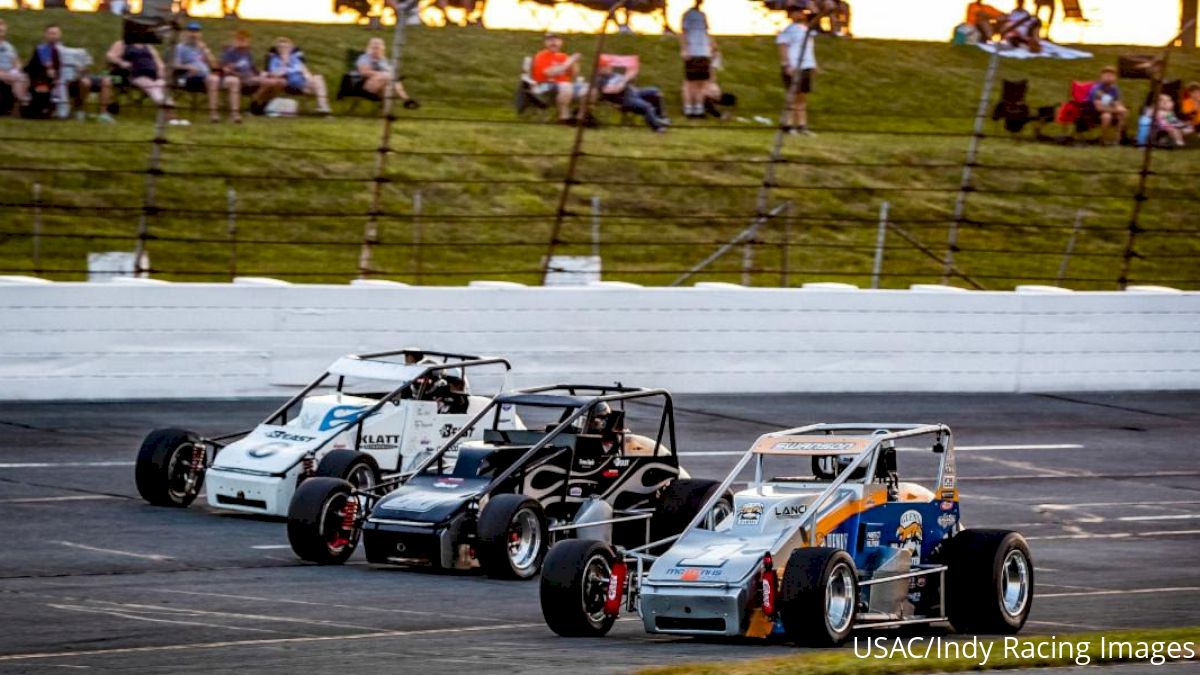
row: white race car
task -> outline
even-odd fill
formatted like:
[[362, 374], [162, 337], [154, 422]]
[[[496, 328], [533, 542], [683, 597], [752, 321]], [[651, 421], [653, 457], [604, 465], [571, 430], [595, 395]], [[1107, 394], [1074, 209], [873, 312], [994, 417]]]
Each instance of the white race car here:
[[[369, 489], [386, 476], [403, 475], [437, 450], [492, 399], [470, 394], [466, 371], [483, 366], [512, 367], [503, 359], [409, 349], [389, 352], [345, 356], [335, 361], [324, 373], [252, 430], [210, 438], [177, 428], [154, 430], [143, 442], [136, 461], [136, 485], [142, 497], [154, 505], [186, 507], [195, 499], [206, 479], [208, 504], [219, 509], [285, 517], [298, 483], [313, 475], [343, 478], [360, 489]], [[515, 415], [499, 422], [507, 428], [523, 429]], [[471, 430], [462, 440], [478, 438], [482, 431]]]

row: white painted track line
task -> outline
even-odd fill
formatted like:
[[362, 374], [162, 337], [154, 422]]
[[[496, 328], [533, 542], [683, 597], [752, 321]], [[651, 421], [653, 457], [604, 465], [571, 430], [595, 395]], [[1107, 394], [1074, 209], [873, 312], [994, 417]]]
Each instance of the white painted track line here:
[[66, 541], [53, 541], [52, 543], [93, 552], [158, 561], [174, 560], [171, 556], [156, 554], [148, 554], [95, 547], [88, 545]]
[[50, 497], [7, 498], [0, 499], [0, 503], [9, 504], [38, 503], [68, 502], [83, 501], [115, 499], [118, 497], [107, 495], [74, 495]]
[[88, 462], [26, 462], [0, 463], [0, 469], [54, 468], [122, 467], [135, 466], [135, 461], [92, 461]]
[[[1022, 450], [1054, 450], [1081, 449], [1086, 447], [1080, 444], [1019, 444], [1017, 445], [989, 445], [967, 446], [955, 446], [955, 452], [1017, 451]], [[736, 451], [682, 451], [677, 454], [681, 456], [742, 456], [747, 450], [738, 450]], [[898, 451], [911, 452], [929, 452], [929, 448], [912, 448], [900, 447]]]
[[1184, 587], [1171, 587], [1139, 589], [1082, 591], [1058, 593], [1037, 593], [1034, 597], [1038, 600], [1050, 598], [1098, 596], [1128, 595], [1168, 593], [1200, 592], [1200, 586], [1188, 586]]

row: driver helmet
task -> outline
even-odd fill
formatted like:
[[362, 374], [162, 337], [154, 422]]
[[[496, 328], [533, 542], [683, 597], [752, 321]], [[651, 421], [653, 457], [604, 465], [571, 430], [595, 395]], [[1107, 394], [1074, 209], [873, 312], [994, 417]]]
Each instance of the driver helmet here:
[[601, 402], [593, 408], [586, 429], [587, 433], [598, 434], [603, 432], [612, 413], [611, 406], [606, 402]]

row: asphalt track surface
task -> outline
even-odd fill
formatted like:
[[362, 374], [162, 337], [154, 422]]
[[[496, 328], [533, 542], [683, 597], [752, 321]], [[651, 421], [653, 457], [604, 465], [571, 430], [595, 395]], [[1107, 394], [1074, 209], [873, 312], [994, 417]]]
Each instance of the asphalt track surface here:
[[[182, 426], [210, 434], [249, 427], [274, 408], [275, 401], [254, 401], [57, 404], [3, 404], [0, 420], [0, 674], [83, 668], [105, 671], [304, 673], [333, 671], [451, 673], [626, 672], [642, 665], [793, 654], [789, 645], [647, 636], [637, 620], [624, 619], [605, 640], [559, 639], [542, 624], [535, 583], [494, 581], [475, 574], [446, 574], [367, 566], [360, 553], [345, 567], [304, 565], [292, 556], [281, 521], [217, 513], [198, 503], [188, 510], [151, 507], [136, 497], [132, 461], [143, 434], [158, 426]], [[864, 395], [678, 396], [679, 449], [688, 469], [698, 477], [720, 477], [759, 432], [816, 421], [904, 421], [949, 423], [956, 431], [964, 522], [970, 526], [1015, 528], [1028, 535], [1036, 561], [1038, 594], [1026, 632], [1052, 634], [1093, 629], [1200, 625], [1200, 474], [1200, 393], [1086, 394], [1067, 395]], [[631, 426], [646, 425], [644, 412], [630, 411]], [[1167, 668], [1167, 672], [1193, 672], [1194, 664]]]

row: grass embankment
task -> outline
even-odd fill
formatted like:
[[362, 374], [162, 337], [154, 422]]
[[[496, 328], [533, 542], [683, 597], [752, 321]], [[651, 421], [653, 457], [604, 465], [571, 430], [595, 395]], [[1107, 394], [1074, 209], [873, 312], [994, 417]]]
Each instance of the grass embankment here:
[[[423, 283], [460, 283], [480, 277], [536, 282], [574, 132], [552, 124], [516, 124], [510, 101], [522, 57], [538, 48], [540, 39], [532, 33], [414, 28], [403, 60], [409, 91], [425, 104], [421, 111], [399, 111], [382, 204], [387, 213], [409, 215], [417, 189], [423, 200], [420, 249], [409, 247], [418, 231], [411, 217], [383, 220], [375, 264], [387, 277], [411, 282], [420, 263]], [[947, 236], [944, 221], [952, 212], [968, 140], [962, 136], [912, 134], [969, 131], [986, 62], [982, 51], [939, 44], [821, 39], [818, 49], [822, 68], [812, 102], [815, 138], [788, 138], [784, 155], [801, 163], [781, 166], [771, 202], [792, 201], [788, 282], [836, 279], [867, 283], [880, 202], [890, 201], [892, 217], [940, 254]], [[749, 119], [776, 116], [782, 99], [771, 38], [721, 38], [728, 68], [720, 75], [723, 86], [740, 96], [739, 121], [692, 123], [680, 119], [671, 133], [655, 136], [640, 126], [621, 127], [606, 111], [604, 128], [589, 131], [570, 209], [584, 215], [567, 222], [562, 253], [588, 253], [590, 198], [602, 199], [605, 278], [664, 284], [747, 225], [753, 211], [773, 130]], [[305, 281], [343, 281], [354, 276], [371, 185], [364, 182], [315, 182], [310, 178], [370, 179], [380, 135], [381, 121], [343, 116], [330, 119], [249, 120], [242, 126], [208, 124], [203, 107], [188, 111], [193, 126], [169, 128], [157, 201], [166, 208], [225, 209], [227, 188], [236, 189], [239, 210], [329, 214], [321, 217], [238, 218], [239, 239], [314, 242], [301, 245], [242, 245], [237, 254], [239, 274], [268, 274]], [[969, 219], [1058, 227], [968, 225], [960, 236], [959, 264], [991, 288], [1012, 288], [1023, 276], [1052, 281], [1077, 210], [1088, 212], [1067, 276], [1075, 288], [1113, 288], [1142, 155], [1129, 148], [1062, 147], [998, 137], [983, 141], [980, 163], [977, 184], [966, 209]], [[42, 238], [41, 269], [82, 269], [87, 251], [131, 248], [138, 214], [106, 211], [102, 207], [141, 207], [152, 131], [150, 110], [126, 108], [117, 125], [0, 120], [2, 142], [0, 203], [29, 203], [33, 182], [40, 182], [43, 202], [86, 207], [72, 218], [48, 209], [41, 215], [45, 234], [97, 233], [109, 239]], [[1200, 279], [1200, 237], [1155, 231], [1195, 227], [1200, 151], [1159, 153], [1151, 190], [1133, 276], [1140, 281]], [[292, 35], [335, 89], [348, 48], [363, 45], [370, 33], [363, 28], [213, 20], [206, 23], [207, 41], [217, 47], [237, 28], [249, 28], [260, 51], [276, 34]], [[2, 12], [16, 47], [27, 56], [44, 22], [61, 22], [68, 44], [86, 46], [98, 60], [120, 29], [114, 17], [56, 12]], [[1098, 47], [1092, 61], [1002, 63], [1000, 78], [1029, 78], [1031, 105], [1061, 102], [1071, 79], [1087, 78], [1128, 48]], [[161, 278], [190, 280], [228, 276], [230, 250], [226, 244], [156, 241], [148, 248]], [[672, 38], [612, 36], [606, 51], [639, 53], [643, 63], [642, 83], [662, 85], [675, 112], [681, 75], [676, 44]], [[935, 280], [941, 269], [893, 234], [883, 269], [887, 288]], [[224, 241], [228, 227], [223, 215], [163, 214], [151, 219], [151, 235]], [[0, 234], [0, 269], [31, 269], [31, 239]], [[755, 285], [780, 283], [781, 247], [767, 244], [757, 251]], [[28, 233], [34, 225], [31, 210], [2, 210], [3, 233]], [[1175, 54], [1172, 74], [1200, 80], [1200, 51]], [[738, 280], [742, 256], [734, 252], [700, 279]], [[122, 170], [130, 173], [15, 172], [12, 167]], [[763, 230], [759, 240], [778, 245], [785, 236], [782, 220]], [[590, 53], [595, 38], [571, 35], [567, 48]], [[1125, 83], [1130, 101], [1144, 97], [1146, 82]], [[171, 172], [236, 173], [236, 178], [171, 176]], [[135, 141], [129, 144], [90, 145], [90, 139]], [[79, 273], [46, 273], [54, 279], [82, 278]], [[449, 152], [487, 153], [476, 157], [429, 154]], [[376, 107], [364, 103], [355, 114], [374, 114]], [[269, 149], [283, 146], [307, 150], [285, 153]]]
[[[989, 658], [981, 665], [981, 658], [857, 658], [851, 648], [835, 650], [806, 651], [793, 656], [752, 660], [686, 664], [650, 668], [639, 671], [639, 675], [888, 675], [898, 673], [945, 673], [956, 672], [1125, 663], [1143, 663], [1149, 668], [1154, 668], [1144, 650], [1140, 656], [1135, 649], [1138, 643], [1147, 643], [1160, 654], [1165, 654], [1164, 648], [1152, 645], [1190, 642], [1193, 655], [1200, 644], [1200, 626], [1157, 630], [1140, 629], [1054, 636], [1018, 636], [1021, 645], [1053, 642], [1088, 643], [1086, 660], [1077, 661], [1081, 648], [1057, 648], [1054, 656], [1028, 658], [1020, 655], [1025, 646], [1017, 647], [1015, 652], [1005, 653], [1003, 639], [985, 641], [993, 644]], [[1102, 654], [1100, 644], [1102, 636], [1108, 642], [1131, 642], [1136, 646], [1120, 651], [1107, 649]], [[1043, 653], [1051, 654], [1051, 646], [1042, 647]], [[1176, 659], [1182, 654], [1186, 659], [1186, 653], [1176, 650]]]

